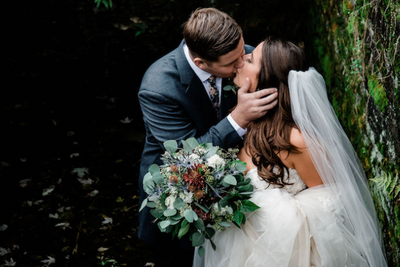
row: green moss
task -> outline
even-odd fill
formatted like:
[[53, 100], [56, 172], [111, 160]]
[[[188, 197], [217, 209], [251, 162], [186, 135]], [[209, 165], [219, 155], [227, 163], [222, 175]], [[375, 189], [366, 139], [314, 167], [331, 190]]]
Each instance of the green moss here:
[[[400, 4], [389, 0], [376, 1], [366, 0], [356, 0], [328, 1], [316, 0], [317, 4], [312, 8], [314, 30], [318, 39], [314, 39], [314, 48], [325, 79], [327, 83], [329, 97], [333, 107], [346, 133], [349, 137], [363, 165], [367, 175], [375, 178], [380, 177], [383, 186], [379, 187], [375, 182], [370, 181], [371, 190], [377, 209], [387, 252], [388, 266], [399, 266], [400, 250], [400, 180], [397, 175], [400, 171], [400, 156], [393, 145], [393, 129], [398, 129], [396, 116], [399, 116], [400, 105], [399, 86], [400, 60], [396, 54], [396, 43], [399, 35], [394, 20], [399, 24]], [[383, 137], [381, 132], [382, 126], [389, 127]], [[377, 77], [384, 77], [385, 84]], [[374, 104], [377, 108], [371, 108]]]
[[378, 107], [380, 111], [384, 113], [388, 104], [388, 100], [386, 95], [385, 90], [381, 83], [378, 81], [376, 77], [372, 76], [368, 76], [368, 86], [371, 97], [373, 98]]

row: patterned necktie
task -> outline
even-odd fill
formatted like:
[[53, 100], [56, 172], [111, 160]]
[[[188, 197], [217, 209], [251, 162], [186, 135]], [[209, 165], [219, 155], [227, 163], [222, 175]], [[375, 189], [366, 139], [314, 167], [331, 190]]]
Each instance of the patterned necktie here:
[[216, 78], [214, 75], [211, 75], [207, 80], [209, 83], [209, 91], [212, 104], [215, 109], [217, 113], [217, 117], [219, 118], [219, 92], [215, 82]]

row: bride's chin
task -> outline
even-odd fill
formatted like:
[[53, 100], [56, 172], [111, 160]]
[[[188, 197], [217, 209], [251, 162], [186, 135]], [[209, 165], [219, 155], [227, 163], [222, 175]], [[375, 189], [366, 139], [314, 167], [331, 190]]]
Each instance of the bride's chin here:
[[238, 86], [241, 87], [238, 83], [239, 81], [237, 76], [233, 79], [233, 83]]

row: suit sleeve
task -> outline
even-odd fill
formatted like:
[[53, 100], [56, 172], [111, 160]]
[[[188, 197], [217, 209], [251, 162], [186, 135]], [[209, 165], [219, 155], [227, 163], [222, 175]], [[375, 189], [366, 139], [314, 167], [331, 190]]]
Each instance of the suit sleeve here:
[[139, 99], [147, 132], [150, 132], [153, 139], [147, 141], [158, 142], [163, 149], [163, 142], [169, 140], [175, 140], [179, 142], [195, 136], [199, 143], [212, 143], [217, 146], [224, 148], [234, 147], [242, 142], [241, 138], [230, 123], [226, 117], [216, 125], [211, 127], [205, 134], [199, 136], [196, 126], [191, 117], [178, 101], [159, 93], [142, 88], [139, 93]]

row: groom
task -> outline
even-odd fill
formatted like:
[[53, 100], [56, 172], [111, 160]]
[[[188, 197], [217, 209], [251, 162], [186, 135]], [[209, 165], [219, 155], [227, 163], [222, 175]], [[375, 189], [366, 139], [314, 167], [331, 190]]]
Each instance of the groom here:
[[[232, 92], [225, 92], [221, 90], [228, 82], [226, 78], [234, 77], [236, 69], [243, 67], [242, 55], [251, 52], [253, 48], [244, 44], [241, 29], [235, 21], [225, 13], [213, 8], [197, 9], [185, 24], [183, 32], [184, 40], [177, 48], [157, 61], [148, 69], [143, 78], [138, 95], [145, 125], [146, 133], [146, 139], [141, 162], [139, 182], [140, 198], [139, 207], [146, 196], [142, 184], [144, 176], [152, 163], [161, 164], [160, 156], [164, 151], [163, 142], [167, 140], [184, 140], [190, 137], [196, 137], [199, 143], [212, 143], [223, 148], [229, 148], [242, 144], [247, 125], [250, 121], [261, 117], [276, 104], [276, 89], [266, 89], [253, 93], [248, 93], [249, 82], [240, 89], [237, 95]], [[154, 220], [147, 207], [139, 213], [139, 227], [138, 236], [148, 244], [153, 253], [153, 260], [157, 267], [164, 266], [192, 266], [193, 249], [188, 239], [172, 240], [170, 235], [162, 234], [155, 223], [151, 223]], [[235, 106], [232, 112], [228, 111]]]

